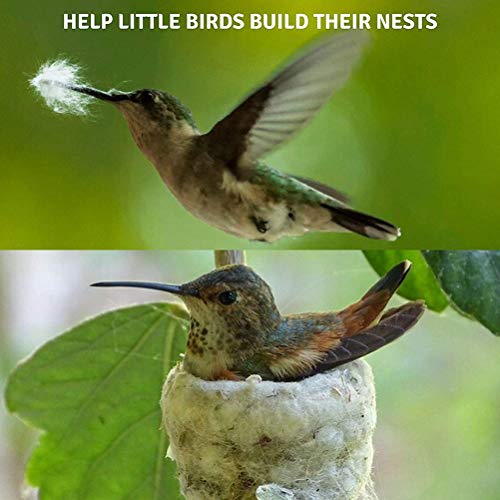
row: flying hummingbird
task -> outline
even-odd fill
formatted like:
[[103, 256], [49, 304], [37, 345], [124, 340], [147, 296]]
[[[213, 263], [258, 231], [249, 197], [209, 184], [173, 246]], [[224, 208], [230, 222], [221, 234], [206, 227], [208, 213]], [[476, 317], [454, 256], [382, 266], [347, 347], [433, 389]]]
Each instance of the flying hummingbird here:
[[186, 370], [198, 377], [208, 380], [228, 379], [236, 381], [256, 373], [266, 380], [285, 381], [297, 380], [343, 364], [372, 352], [400, 337], [418, 321], [425, 309], [424, 302], [416, 301], [383, 312], [385, 307], [410, 270], [411, 262], [404, 261], [393, 268], [382, 278], [357, 302], [338, 312], [322, 313], [310, 313], [282, 316], [277, 308], [270, 286], [250, 268], [244, 265], [231, 265], [219, 268], [193, 281], [179, 286], [158, 283], [136, 282], [102, 282], [91, 285], [102, 287], [132, 287], [152, 289], [172, 293], [180, 297], [190, 311], [191, 323], [183, 365]]
[[[31, 81], [56, 111], [63, 112], [57, 106], [59, 91], [74, 91], [114, 104], [127, 121], [133, 138], [140, 149], [156, 168], [162, 179], [185, 208], [197, 217], [227, 233], [251, 240], [272, 242], [286, 236], [297, 236], [309, 231], [338, 232], [350, 231], [370, 238], [394, 240], [401, 234], [399, 228], [385, 221], [349, 208], [347, 198], [337, 190], [316, 181], [283, 173], [263, 163], [262, 158], [280, 146], [307, 123], [320, 109], [332, 94], [343, 86], [361, 53], [365, 38], [361, 32], [351, 31], [327, 38], [290, 64], [254, 92], [207, 133], [200, 133], [189, 110], [174, 96], [162, 91], [146, 89], [129, 92], [112, 91], [107, 92], [72, 82], [70, 77], [59, 81], [51, 76], [50, 65]], [[71, 76], [71, 66], [59, 72]]]

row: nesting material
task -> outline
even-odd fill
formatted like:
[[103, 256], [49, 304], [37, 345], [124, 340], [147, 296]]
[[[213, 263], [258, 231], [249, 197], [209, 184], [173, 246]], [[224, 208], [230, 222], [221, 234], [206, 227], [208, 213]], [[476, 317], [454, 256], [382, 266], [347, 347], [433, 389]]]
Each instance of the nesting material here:
[[183, 495], [189, 500], [227, 500], [232, 499], [289, 500], [376, 499], [371, 489], [370, 474], [373, 453], [372, 436], [376, 421], [375, 394], [371, 369], [364, 360], [357, 360], [341, 367], [297, 382], [267, 382], [254, 375], [244, 382], [224, 381], [209, 382], [199, 379], [184, 371], [180, 364], [171, 371], [164, 386], [162, 398], [163, 423], [170, 439], [169, 457], [176, 462]]
[[78, 115], [83, 115], [87, 114], [91, 97], [74, 91], [70, 87], [84, 85], [85, 83], [80, 75], [81, 71], [80, 67], [65, 60], [57, 60], [43, 64], [36, 76], [30, 82], [31, 86], [42, 96], [49, 107], [54, 111], [58, 113], [66, 113]]

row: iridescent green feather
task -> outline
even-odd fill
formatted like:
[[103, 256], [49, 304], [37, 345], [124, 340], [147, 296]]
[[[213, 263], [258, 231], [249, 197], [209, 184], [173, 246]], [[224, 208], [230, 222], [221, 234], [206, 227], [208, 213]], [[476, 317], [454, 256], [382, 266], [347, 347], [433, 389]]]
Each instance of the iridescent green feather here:
[[255, 167], [252, 175], [248, 181], [253, 184], [264, 186], [268, 195], [277, 201], [286, 200], [314, 205], [328, 202], [329, 203], [336, 202], [333, 199], [287, 175], [277, 170], [262, 163], [258, 163]]

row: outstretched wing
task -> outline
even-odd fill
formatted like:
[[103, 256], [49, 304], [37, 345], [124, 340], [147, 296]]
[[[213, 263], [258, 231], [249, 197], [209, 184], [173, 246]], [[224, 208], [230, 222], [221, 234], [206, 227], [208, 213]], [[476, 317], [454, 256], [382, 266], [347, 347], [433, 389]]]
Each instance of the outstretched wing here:
[[276, 148], [307, 123], [333, 93], [341, 88], [347, 80], [354, 65], [358, 60], [366, 38], [364, 32], [356, 31], [349, 31], [328, 38], [313, 48], [256, 91], [227, 116], [215, 125], [211, 131], [201, 139], [207, 141], [212, 154], [224, 161], [238, 179], [248, 178], [254, 161]]

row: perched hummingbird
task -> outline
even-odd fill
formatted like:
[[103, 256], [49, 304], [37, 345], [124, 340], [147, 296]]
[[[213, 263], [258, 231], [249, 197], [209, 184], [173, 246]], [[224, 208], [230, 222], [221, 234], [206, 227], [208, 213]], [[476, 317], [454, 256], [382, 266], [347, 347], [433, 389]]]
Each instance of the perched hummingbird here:
[[100, 282], [91, 286], [108, 287], [119, 286], [145, 288], [173, 293], [183, 300], [190, 312], [191, 324], [183, 366], [193, 375], [208, 380], [228, 379], [238, 380], [256, 373], [266, 380], [285, 381], [297, 380], [340, 365], [368, 354], [401, 336], [417, 322], [425, 310], [424, 302], [416, 301], [382, 312], [410, 269], [412, 263], [404, 261], [393, 268], [370, 289], [359, 301], [336, 313], [310, 313], [282, 316], [277, 308], [269, 285], [250, 268], [244, 265], [231, 265], [219, 268], [195, 280], [180, 286], [145, 282]]
[[31, 81], [50, 100], [57, 86], [113, 103], [127, 121], [133, 138], [140, 149], [156, 168], [163, 180], [185, 208], [202, 220], [226, 232], [246, 239], [273, 242], [285, 236], [297, 236], [309, 231], [338, 232], [350, 231], [372, 238], [395, 241], [401, 231], [393, 224], [349, 208], [347, 198], [336, 190], [316, 181], [283, 173], [264, 164], [261, 159], [286, 141], [315, 115], [333, 93], [343, 86], [360, 55], [365, 38], [361, 32], [352, 31], [329, 37], [290, 64], [254, 92], [207, 133], [200, 133], [189, 110], [175, 97], [165, 92], [146, 89], [129, 92], [112, 91], [106, 92], [87, 86], [61, 82], [51, 82], [41, 74]]

